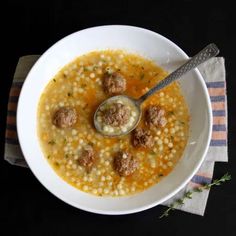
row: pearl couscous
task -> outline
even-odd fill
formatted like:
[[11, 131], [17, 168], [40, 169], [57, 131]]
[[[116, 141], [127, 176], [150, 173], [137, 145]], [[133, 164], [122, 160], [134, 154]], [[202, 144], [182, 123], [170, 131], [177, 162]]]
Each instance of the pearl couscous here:
[[[159, 112], [164, 118], [157, 120], [153, 119], [152, 113], [148, 114], [151, 122], [145, 120], [145, 111], [143, 114], [136, 133], [132, 133], [118, 138], [111, 138], [103, 136], [94, 129], [93, 120], [94, 113], [99, 105], [106, 99], [112, 96], [109, 92], [127, 95], [134, 98], [138, 98], [151, 88], [159, 81], [166, 77], [167, 73], [151, 61], [135, 54], [130, 54], [120, 50], [105, 50], [92, 52], [79, 57], [62, 69], [49, 83], [43, 92], [38, 105], [38, 133], [43, 153], [57, 174], [68, 183], [82, 191], [99, 196], [124, 196], [134, 194], [144, 190], [158, 183], [162, 178], [170, 173], [182, 155], [187, 142], [189, 129], [189, 115], [187, 106], [177, 82], [171, 84], [145, 101], [142, 107], [143, 111], [152, 106], [162, 107]], [[104, 89], [104, 73], [120, 73], [126, 82], [119, 87]], [[87, 159], [81, 159], [81, 155], [86, 155]], [[118, 152], [119, 159], [114, 162]], [[109, 126], [108, 132], [114, 128]], [[127, 170], [127, 166], [132, 168]]]

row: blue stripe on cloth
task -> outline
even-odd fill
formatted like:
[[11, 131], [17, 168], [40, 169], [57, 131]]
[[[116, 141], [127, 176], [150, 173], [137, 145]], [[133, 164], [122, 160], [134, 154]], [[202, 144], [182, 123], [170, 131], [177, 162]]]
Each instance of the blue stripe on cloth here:
[[226, 146], [226, 140], [224, 139], [222, 140], [211, 140], [210, 145], [211, 146]]
[[6, 127], [7, 129], [12, 131], [16, 131], [16, 126], [15, 125], [7, 124]]
[[19, 96], [10, 96], [9, 98], [9, 102], [18, 102], [18, 100]]
[[219, 81], [215, 82], [207, 82], [206, 84], [208, 88], [224, 88], [225, 84], [225, 82], [223, 81]]
[[22, 87], [22, 86], [24, 82], [25, 81], [15, 81], [14, 83], [13, 81], [12, 87]]
[[12, 111], [8, 110], [7, 115], [10, 116], [16, 116], [16, 111]]
[[211, 183], [212, 178], [211, 180], [211, 178], [198, 175], [196, 175], [190, 180], [193, 182], [199, 184], [207, 184]]
[[19, 145], [19, 143], [17, 139], [7, 138], [6, 137], [5, 141], [8, 145], [9, 144]]
[[211, 102], [224, 102], [225, 100], [225, 96], [210, 96]]
[[214, 110], [212, 111], [213, 115], [214, 116], [225, 116], [226, 114], [225, 110]]
[[224, 125], [213, 125], [213, 131], [226, 131], [226, 126]]

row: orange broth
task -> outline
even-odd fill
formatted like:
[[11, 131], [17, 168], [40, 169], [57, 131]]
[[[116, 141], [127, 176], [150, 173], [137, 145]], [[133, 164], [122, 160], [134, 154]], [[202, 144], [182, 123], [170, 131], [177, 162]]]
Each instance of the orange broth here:
[[[99, 196], [124, 196], [137, 193], [146, 189], [159, 182], [162, 178], [170, 173], [182, 155], [187, 142], [189, 129], [189, 114], [187, 106], [177, 82], [173, 83], [144, 102], [142, 110], [151, 105], [159, 105], [165, 110], [166, 114], [167, 124], [163, 127], [151, 130], [152, 135], [155, 142], [154, 147], [150, 149], [146, 148], [136, 148], [132, 146], [131, 138], [131, 134], [117, 138], [108, 138], [101, 135], [96, 131], [93, 125], [93, 116], [96, 109], [99, 104], [109, 97], [103, 90], [102, 84], [103, 74], [107, 71], [117, 71], [123, 75], [127, 84], [125, 94], [134, 98], [138, 98], [166, 76], [168, 73], [158, 66], [152, 61], [135, 54], [131, 54], [120, 50], [106, 50], [102, 51], [95, 51], [76, 58], [74, 61], [62, 68], [48, 84], [42, 94], [38, 106], [38, 135], [43, 152], [48, 161], [58, 175], [71, 185], [83, 191]], [[121, 150], [129, 151], [139, 162], [139, 168], [131, 176], [125, 177], [121, 177], [113, 168], [113, 159], [115, 154]], [[69, 106], [76, 109], [78, 116], [78, 121], [72, 128], [60, 129], [52, 124], [52, 116], [57, 109], [65, 106]], [[96, 154], [96, 163], [93, 167], [89, 173], [81, 166], [78, 163], [79, 154], [83, 147], [88, 144], [92, 146]], [[139, 126], [149, 130], [150, 128], [145, 124], [143, 116]]]

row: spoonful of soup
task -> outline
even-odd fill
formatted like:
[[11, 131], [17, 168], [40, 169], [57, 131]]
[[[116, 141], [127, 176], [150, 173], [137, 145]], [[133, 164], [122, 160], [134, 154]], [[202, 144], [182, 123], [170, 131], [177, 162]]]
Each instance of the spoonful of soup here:
[[[135, 129], [139, 122], [141, 118], [142, 114], [142, 103], [152, 95], [170, 84], [175, 81], [179, 79], [186, 73], [190, 71], [209, 59], [215, 56], [219, 53], [219, 50], [215, 44], [210, 44], [169, 75], [146, 93], [137, 99], [124, 95], [119, 95], [113, 96], [109, 98], [99, 105], [94, 115], [94, 124], [97, 131], [106, 136], [110, 136], [112, 137], [125, 135]], [[112, 75], [106, 80], [107, 88], [118, 93], [123, 91], [121, 90], [125, 85], [125, 80], [122, 80], [121, 76], [117, 76], [116, 80], [112, 80]], [[153, 108], [155, 111], [150, 112], [150, 116], [154, 122], [165, 123], [165, 120], [161, 118], [161, 110], [157, 108]], [[158, 117], [158, 119], [154, 119]]]

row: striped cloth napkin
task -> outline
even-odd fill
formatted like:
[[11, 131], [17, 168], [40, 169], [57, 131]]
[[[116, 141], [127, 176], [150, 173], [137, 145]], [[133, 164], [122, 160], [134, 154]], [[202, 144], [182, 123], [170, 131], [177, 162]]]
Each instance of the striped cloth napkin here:
[[[198, 67], [206, 82], [210, 96], [213, 112], [213, 131], [210, 146], [204, 162], [196, 174], [188, 184], [178, 193], [173, 197], [164, 203], [163, 205], [168, 205], [177, 199], [183, 196], [184, 193], [189, 190], [205, 183], [210, 183], [212, 179], [214, 167], [214, 162], [218, 161], [223, 162], [228, 162], [227, 143], [227, 107], [226, 88], [225, 73], [224, 58], [220, 57], [216, 57], [211, 59]], [[38, 55], [28, 55], [20, 58], [15, 72], [9, 98], [6, 130], [5, 143], [5, 150], [4, 157], [10, 164], [27, 167], [27, 165], [25, 161], [18, 142], [16, 127], [16, 112], [18, 97], [25, 78], [33, 64], [36, 62], [39, 57]], [[204, 215], [204, 213], [209, 193], [209, 190], [205, 190], [201, 193], [195, 194], [191, 200], [186, 200], [184, 205], [183, 205], [177, 209], [200, 215]]]

